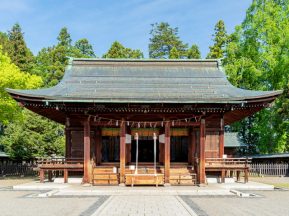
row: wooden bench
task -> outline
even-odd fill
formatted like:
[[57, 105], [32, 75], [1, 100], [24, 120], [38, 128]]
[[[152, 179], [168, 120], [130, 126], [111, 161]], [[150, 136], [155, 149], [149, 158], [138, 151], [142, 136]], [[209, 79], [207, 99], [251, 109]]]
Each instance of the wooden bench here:
[[224, 183], [225, 181], [226, 172], [228, 172], [229, 170], [231, 177], [234, 170], [237, 174], [237, 181], [241, 180], [240, 179], [240, 173], [244, 171], [244, 182], [247, 183], [248, 181], [249, 168], [249, 164], [251, 161], [251, 159], [245, 158], [206, 158], [205, 166], [205, 170], [208, 171], [216, 171], [221, 172], [221, 182]]
[[38, 165], [40, 181], [42, 183], [44, 183], [45, 177], [45, 171], [48, 171], [48, 180], [51, 181], [52, 181], [52, 171], [63, 171], [64, 183], [67, 183], [68, 181], [68, 175], [69, 171], [83, 171], [83, 159], [75, 159], [77, 158], [72, 159], [60, 158], [51, 158], [47, 159], [44, 159], [38, 160]]

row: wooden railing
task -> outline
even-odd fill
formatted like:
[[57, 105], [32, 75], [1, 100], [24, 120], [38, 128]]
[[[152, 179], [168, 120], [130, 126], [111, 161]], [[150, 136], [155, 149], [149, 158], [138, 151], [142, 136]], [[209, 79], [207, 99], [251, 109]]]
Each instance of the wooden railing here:
[[251, 164], [251, 159], [249, 158], [206, 158], [205, 163], [206, 168], [216, 167], [225, 168], [244, 168], [249, 167], [250, 162]]
[[38, 167], [47, 167], [64, 166], [69, 166], [78, 165], [76, 166], [82, 165], [83, 167], [83, 158], [64, 158], [60, 157], [62, 158], [39, 158], [37, 161]]
[[252, 163], [251, 165], [250, 163], [250, 168], [249, 175], [252, 176], [264, 176], [262, 175], [269, 176], [289, 176], [289, 163]]
[[0, 164], [0, 176], [34, 176], [37, 174], [37, 170], [36, 172], [35, 169], [37, 165], [35, 164], [30, 163], [28, 164], [6, 163], [8, 164]]

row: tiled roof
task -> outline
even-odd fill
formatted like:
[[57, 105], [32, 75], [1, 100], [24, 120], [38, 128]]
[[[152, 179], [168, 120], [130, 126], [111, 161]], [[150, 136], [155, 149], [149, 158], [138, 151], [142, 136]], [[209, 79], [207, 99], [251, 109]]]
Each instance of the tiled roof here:
[[220, 66], [219, 61], [215, 60], [131, 60], [109, 59], [71, 59], [64, 76], [59, 84], [51, 88], [35, 90], [17, 90], [7, 89], [7, 91], [13, 94], [35, 98], [47, 101], [82, 102], [107, 103], [243, 103], [249, 100], [256, 99], [265, 98], [281, 94], [282, 91], [253, 91], [237, 88], [230, 84]]

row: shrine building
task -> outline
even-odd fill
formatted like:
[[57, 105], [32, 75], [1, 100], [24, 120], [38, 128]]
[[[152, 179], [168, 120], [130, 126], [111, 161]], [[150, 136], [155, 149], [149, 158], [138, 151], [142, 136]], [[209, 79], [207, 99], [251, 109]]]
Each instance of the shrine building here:
[[222, 161], [227, 161], [224, 152], [224, 126], [241, 120], [269, 106], [282, 91], [256, 91], [241, 89], [234, 86], [227, 80], [226, 75], [218, 60], [190, 60], [112, 59], [87, 59], [71, 58], [65, 72], [63, 79], [54, 87], [34, 90], [21, 90], [7, 89], [10, 95], [22, 106], [40, 115], [48, 118], [65, 126], [66, 145], [65, 150], [65, 162], [57, 167], [52, 164], [43, 165], [41, 170], [65, 170], [65, 179], [73, 171], [79, 171], [83, 177], [83, 183], [104, 184], [176, 184], [206, 184], [206, 175], [213, 174], [224, 176], [227, 170], [241, 172], [247, 169], [247, 164], [241, 160], [232, 160], [233, 168], [229, 169], [220, 165]]

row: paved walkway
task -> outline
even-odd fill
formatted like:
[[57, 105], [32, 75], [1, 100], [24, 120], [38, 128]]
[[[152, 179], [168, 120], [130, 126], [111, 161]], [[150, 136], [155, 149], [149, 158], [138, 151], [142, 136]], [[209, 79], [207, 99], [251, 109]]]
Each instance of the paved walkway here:
[[[289, 215], [289, 191], [273, 191], [271, 186], [252, 182], [248, 184], [237, 183], [233, 184], [214, 184], [204, 187], [181, 186], [161, 187], [136, 187], [102, 186], [94, 187], [77, 184], [62, 184], [48, 183], [42, 184], [35, 182], [25, 183], [27, 180], [23, 180], [21, 185], [16, 186], [13, 191], [10, 186], [17, 182], [8, 183], [10, 182], [0, 181], [0, 202], [1, 216], [31, 215], [77, 216], [110, 216], [114, 215], [123, 216], [145, 216], [150, 215], [159, 216], [163, 215], [168, 216], [181, 216], [198, 215], [203, 216], [250, 215], [260, 216], [267, 215]], [[238, 188], [246, 193], [254, 193], [260, 196], [245, 198], [239, 197], [235, 194], [230, 192], [232, 188]], [[256, 188], [269, 191], [255, 191]]]
[[196, 215], [188, 206], [186, 209], [186, 204], [184, 204], [182, 200], [176, 196], [112, 196], [107, 202], [94, 213], [93, 216], [112, 216], [116, 215], [123, 216], [185, 216]]

